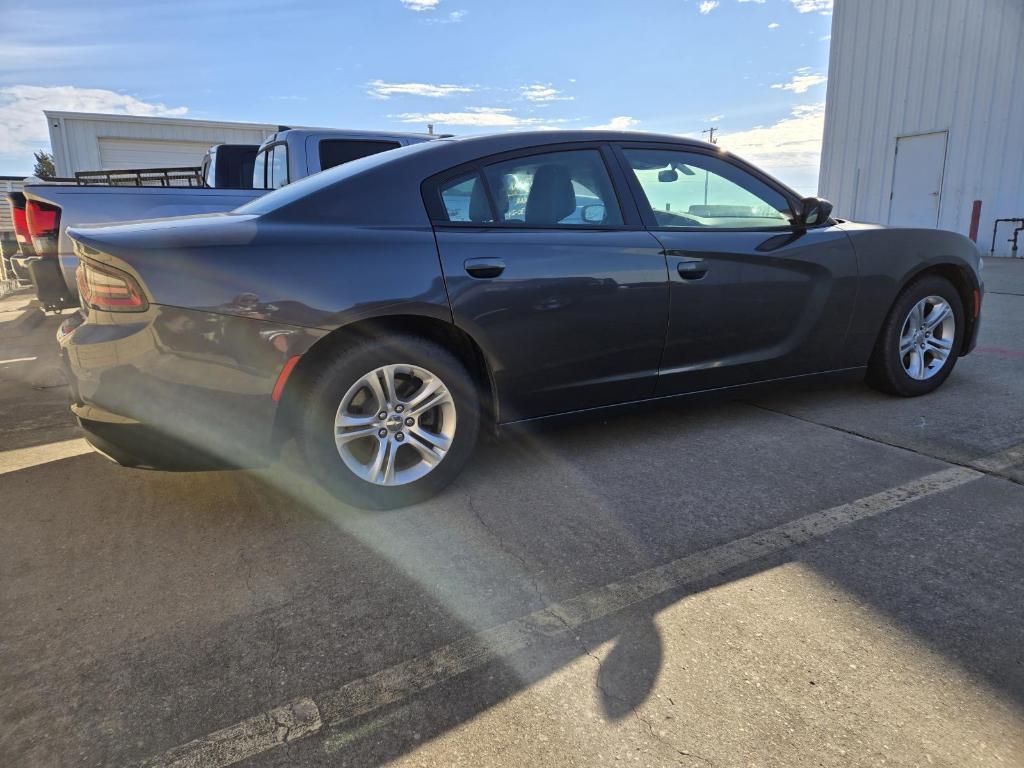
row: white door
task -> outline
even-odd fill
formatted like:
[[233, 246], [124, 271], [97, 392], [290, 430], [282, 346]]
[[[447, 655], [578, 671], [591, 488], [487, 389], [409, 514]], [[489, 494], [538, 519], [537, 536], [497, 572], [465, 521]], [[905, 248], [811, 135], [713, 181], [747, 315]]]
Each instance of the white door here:
[[947, 131], [897, 137], [895, 166], [889, 214], [889, 224], [896, 226], [927, 228], [936, 228], [938, 223], [947, 137]]
[[190, 167], [199, 166], [205, 153], [214, 142], [174, 141], [101, 137], [99, 142], [101, 169], [112, 170], [147, 168]]

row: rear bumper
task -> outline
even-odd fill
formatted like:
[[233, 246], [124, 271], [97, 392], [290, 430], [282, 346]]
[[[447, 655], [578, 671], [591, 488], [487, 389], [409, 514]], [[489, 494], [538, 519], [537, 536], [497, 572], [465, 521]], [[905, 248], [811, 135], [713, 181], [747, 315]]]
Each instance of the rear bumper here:
[[30, 277], [38, 300], [47, 310], [54, 310], [70, 308], [78, 306], [78, 299], [70, 290], [62, 272], [57, 258], [53, 257], [31, 256], [21, 260]]
[[[92, 445], [122, 465], [166, 469], [191, 469], [260, 466], [273, 457], [277, 404], [271, 396], [278, 374], [289, 357], [303, 352], [317, 336], [300, 330], [272, 326], [277, 333], [267, 338], [266, 323], [260, 320], [152, 305], [145, 313], [92, 313], [84, 323], [78, 313], [63, 324], [57, 336], [72, 395], [72, 409]], [[288, 347], [277, 340], [287, 333]]]
[[76, 416], [88, 442], [99, 452], [111, 460], [125, 467], [156, 469], [168, 471], [198, 471], [228, 468], [235, 465], [215, 455], [206, 453], [203, 448], [171, 437], [145, 425], [120, 418], [116, 414], [100, 413], [93, 407], [74, 404], [71, 410]]

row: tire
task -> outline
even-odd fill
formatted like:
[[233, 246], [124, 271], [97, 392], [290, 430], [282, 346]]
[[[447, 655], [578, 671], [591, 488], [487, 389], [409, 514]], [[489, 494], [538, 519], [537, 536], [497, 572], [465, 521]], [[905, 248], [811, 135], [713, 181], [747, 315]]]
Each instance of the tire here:
[[[399, 335], [365, 341], [340, 351], [311, 376], [297, 426], [297, 442], [317, 480], [340, 500], [365, 509], [391, 509], [431, 498], [457, 476], [474, 451], [479, 431], [481, 405], [476, 383], [464, 365], [450, 352], [438, 344], [416, 337]], [[440, 389], [424, 395], [435, 380], [441, 383]], [[433, 465], [442, 444], [447, 446], [439, 460]], [[435, 402], [439, 404], [422, 413], [416, 411]], [[397, 397], [389, 399], [387, 389], [392, 389]], [[387, 419], [377, 418], [386, 411]]]
[[[868, 367], [867, 382], [876, 389], [904, 397], [914, 397], [930, 393], [939, 387], [951, 373], [957, 361], [966, 329], [962, 300], [957, 289], [949, 280], [937, 275], [928, 275], [914, 281], [903, 290], [895, 302], [882, 327]], [[924, 329], [945, 313], [936, 311], [942, 307], [940, 300], [950, 309], [953, 325], [951, 330], [949, 321], [939, 322], [933, 331], [922, 330], [920, 334], [915, 333], [912, 324]], [[939, 361], [940, 345], [949, 347], [946, 358]], [[924, 308], [914, 321], [909, 314], [920, 306]], [[916, 358], [920, 354], [920, 368]]]

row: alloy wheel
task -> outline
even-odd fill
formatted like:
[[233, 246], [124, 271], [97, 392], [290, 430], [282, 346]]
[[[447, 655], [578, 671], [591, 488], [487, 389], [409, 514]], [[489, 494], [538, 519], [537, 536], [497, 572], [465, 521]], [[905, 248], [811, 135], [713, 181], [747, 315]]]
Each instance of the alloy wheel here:
[[956, 323], [954, 312], [948, 301], [937, 295], [932, 295], [918, 301], [908, 314], [901, 331], [899, 353], [901, 362], [906, 373], [915, 380], [927, 380], [936, 375], [944, 366], [951, 353], [955, 337]]
[[396, 486], [414, 482], [431, 472], [444, 458], [452, 446], [456, 427], [456, 411], [453, 396], [442, 380], [427, 369], [409, 364], [393, 364], [379, 367], [363, 375], [346, 392], [336, 412], [334, 428], [335, 441], [339, 455], [348, 469], [365, 481], [376, 485]]

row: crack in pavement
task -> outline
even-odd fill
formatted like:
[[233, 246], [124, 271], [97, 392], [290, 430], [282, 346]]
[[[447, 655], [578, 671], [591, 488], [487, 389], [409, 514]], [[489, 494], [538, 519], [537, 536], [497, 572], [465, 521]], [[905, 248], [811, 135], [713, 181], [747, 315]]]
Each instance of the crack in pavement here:
[[[978, 471], [988, 476], [1024, 486], [1024, 481], [1004, 473], [1024, 460], [1024, 452], [1021, 453], [1020, 461], [1005, 462], [1001, 463], [988, 460], [978, 460], [968, 461], [936, 455], [913, 447], [895, 443], [848, 428], [821, 422], [748, 400], [738, 400], [742, 404], [788, 418], [862, 439], [872, 443], [904, 451], [922, 457], [967, 469]], [[1006, 451], [1022, 450], [1022, 445], [1018, 444], [1006, 449]]]

